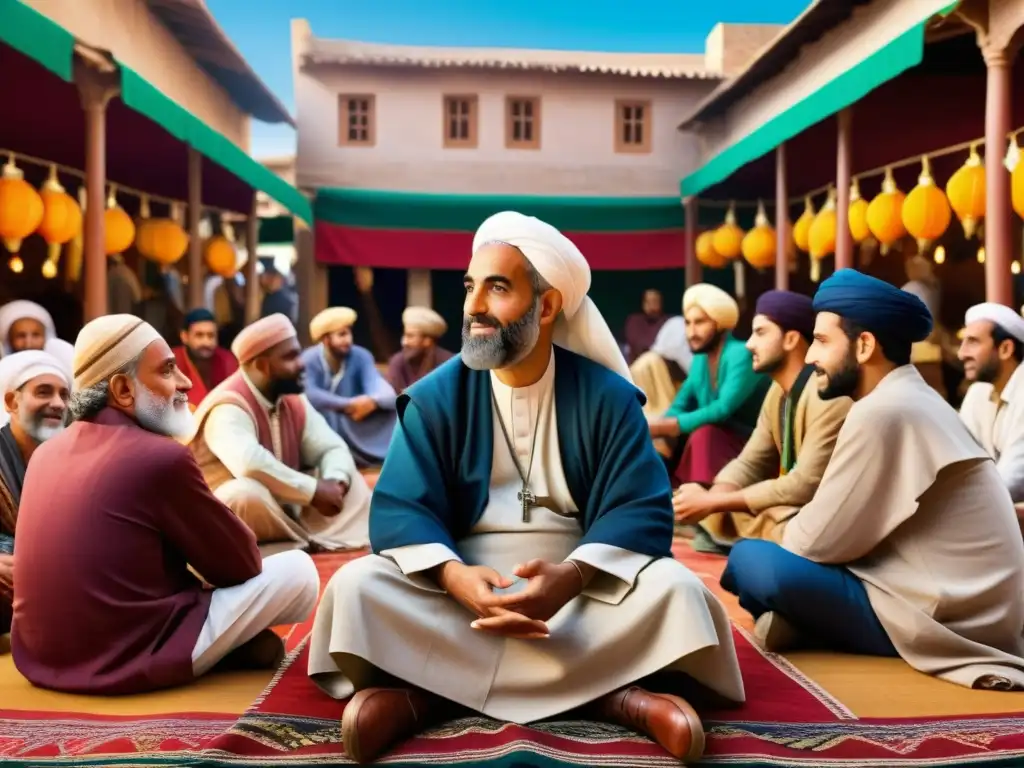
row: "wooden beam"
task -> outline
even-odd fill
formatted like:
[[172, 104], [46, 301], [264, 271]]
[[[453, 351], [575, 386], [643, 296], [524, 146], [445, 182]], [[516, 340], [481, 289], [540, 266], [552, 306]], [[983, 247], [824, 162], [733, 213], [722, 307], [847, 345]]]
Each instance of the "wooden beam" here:
[[776, 149], [776, 219], [775, 223], [776, 237], [775, 284], [776, 290], [789, 290], [789, 266], [788, 262], [789, 242], [789, 216], [786, 156], [786, 143], [781, 143]]

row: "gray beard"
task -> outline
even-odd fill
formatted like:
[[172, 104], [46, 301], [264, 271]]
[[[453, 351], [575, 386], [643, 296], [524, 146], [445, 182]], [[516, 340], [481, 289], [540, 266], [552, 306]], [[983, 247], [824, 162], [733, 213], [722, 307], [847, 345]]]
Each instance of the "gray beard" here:
[[39, 413], [32, 414], [24, 413], [19, 413], [19, 422], [21, 427], [29, 437], [38, 443], [42, 443], [55, 436], [61, 432], [64, 428], [63, 424], [55, 426], [44, 425], [42, 422], [43, 416]]
[[470, 368], [476, 370], [489, 370], [508, 367], [517, 363], [527, 356], [535, 347], [539, 338], [539, 300], [536, 300], [528, 311], [520, 318], [503, 326], [497, 325], [497, 333], [490, 336], [480, 337], [472, 336], [470, 329], [473, 321], [480, 322], [482, 318], [465, 317], [462, 332], [462, 361]]

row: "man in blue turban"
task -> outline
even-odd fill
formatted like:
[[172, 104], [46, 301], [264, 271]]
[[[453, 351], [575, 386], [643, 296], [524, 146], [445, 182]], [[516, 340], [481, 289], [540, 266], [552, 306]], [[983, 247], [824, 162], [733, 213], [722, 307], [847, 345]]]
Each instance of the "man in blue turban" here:
[[840, 270], [820, 286], [812, 304], [817, 313], [807, 362], [815, 367], [819, 392], [823, 400], [848, 395], [854, 400], [816, 494], [787, 524], [781, 543], [744, 539], [733, 547], [722, 583], [756, 619], [755, 635], [770, 651], [807, 643], [855, 653], [901, 657], [916, 669], [970, 688], [1024, 689], [1024, 548], [1012, 501], [992, 459], [974, 439], [951, 406], [909, 364], [911, 345], [930, 334], [931, 314], [917, 297], [853, 270]]

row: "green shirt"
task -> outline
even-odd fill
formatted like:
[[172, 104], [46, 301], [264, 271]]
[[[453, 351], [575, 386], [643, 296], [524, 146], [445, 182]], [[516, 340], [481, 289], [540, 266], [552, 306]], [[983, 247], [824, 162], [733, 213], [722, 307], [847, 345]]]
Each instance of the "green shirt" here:
[[763, 400], [771, 383], [770, 377], [754, 372], [751, 355], [743, 342], [729, 335], [725, 337], [718, 364], [717, 387], [712, 385], [707, 353], [694, 355], [690, 370], [685, 381], [665, 415], [677, 419], [682, 434], [689, 434], [703, 425], [729, 423], [733, 426], [746, 427], [749, 432], [756, 424]]

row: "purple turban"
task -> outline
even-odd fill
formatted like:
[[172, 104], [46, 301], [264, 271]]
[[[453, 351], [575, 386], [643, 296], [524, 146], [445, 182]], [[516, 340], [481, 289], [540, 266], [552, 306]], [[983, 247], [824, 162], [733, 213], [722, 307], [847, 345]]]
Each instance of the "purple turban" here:
[[771, 290], [761, 295], [757, 300], [755, 312], [768, 318], [784, 331], [798, 331], [808, 342], [812, 339], [815, 320], [812, 298], [794, 292], [782, 290]]

